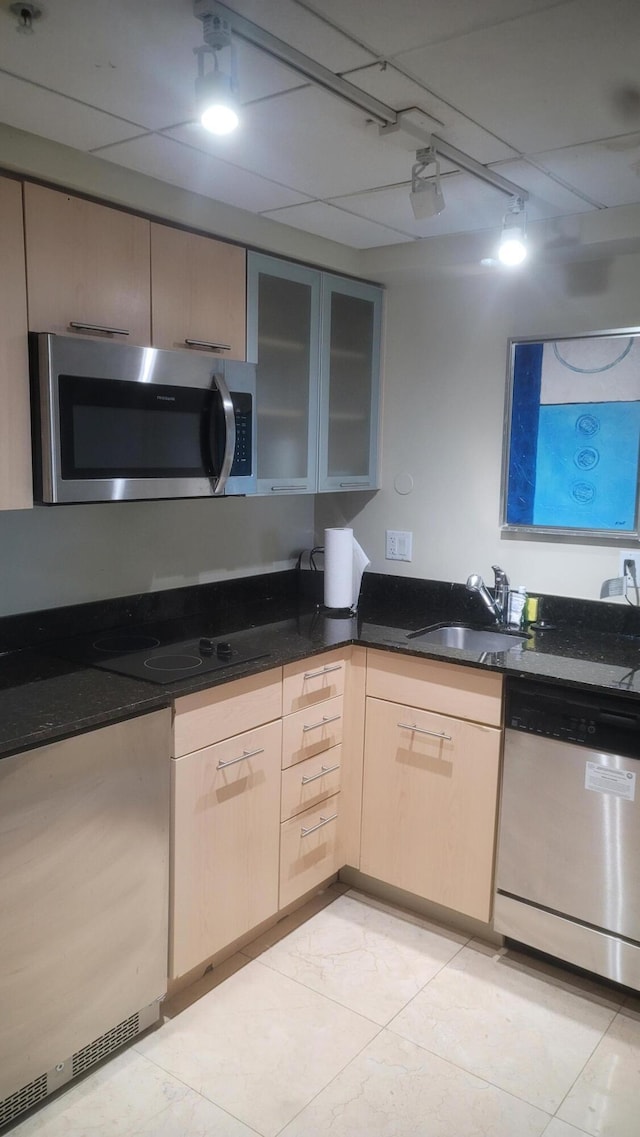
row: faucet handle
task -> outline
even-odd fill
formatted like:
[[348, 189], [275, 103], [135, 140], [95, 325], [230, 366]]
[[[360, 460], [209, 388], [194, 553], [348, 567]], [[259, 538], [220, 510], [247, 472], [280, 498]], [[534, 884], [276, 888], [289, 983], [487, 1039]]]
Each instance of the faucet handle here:
[[496, 585], [501, 584], [508, 585], [508, 578], [506, 573], [500, 566], [496, 565], [492, 565], [492, 569], [495, 575], [495, 579]]

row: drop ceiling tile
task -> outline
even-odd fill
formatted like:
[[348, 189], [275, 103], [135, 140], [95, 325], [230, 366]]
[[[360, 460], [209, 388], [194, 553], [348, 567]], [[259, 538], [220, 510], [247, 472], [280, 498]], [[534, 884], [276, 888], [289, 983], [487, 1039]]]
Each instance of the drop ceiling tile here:
[[442, 179], [442, 187], [445, 200], [445, 209], [439, 215], [417, 221], [414, 217], [409, 198], [410, 185], [397, 186], [364, 194], [350, 195], [340, 199], [336, 204], [372, 221], [399, 229], [415, 238], [419, 238], [500, 227], [508, 201], [503, 194], [465, 174], [456, 173]]
[[46, 14], [36, 24], [32, 35], [14, 34], [8, 13], [0, 12], [4, 34], [0, 34], [0, 67], [43, 84], [54, 90], [149, 128], [183, 120], [193, 113], [193, 77], [196, 71], [192, 48], [202, 42], [201, 25], [193, 16], [190, 5], [181, 6], [170, 0], [136, 0], [135, 5], [122, 0], [112, 0], [107, 4], [87, 4], [85, 0], [66, 0], [63, 4], [42, 4]]
[[[414, 218], [409, 198], [410, 183], [367, 193], [344, 196], [332, 203], [377, 223], [393, 227], [419, 238], [449, 234], [494, 229], [498, 232], [509, 203], [509, 197], [465, 173], [456, 173], [442, 178], [445, 208], [440, 215], [420, 220]], [[544, 175], [532, 170], [529, 178], [527, 163], [500, 164], [500, 172], [531, 192], [532, 196], [527, 203], [527, 217], [530, 222], [564, 216], [591, 208]]]
[[51, 139], [62, 144], [84, 150], [129, 138], [139, 130], [135, 125], [46, 90], [0, 71], [0, 113], [3, 122], [15, 128]]
[[463, 35], [475, 29], [487, 26], [562, 3], [566, 0], [504, 0], [439, 0], [394, 0], [394, 2], [372, 4], [370, 0], [310, 0], [307, 6], [330, 19], [337, 25], [385, 57], [423, 45], [436, 43]]
[[368, 123], [365, 114], [324, 91], [314, 88], [305, 88], [244, 108], [242, 128], [233, 135], [220, 140], [198, 126], [187, 126], [169, 130], [168, 136], [200, 147], [210, 153], [313, 197], [323, 198], [402, 181], [410, 175], [412, 156], [396, 136], [380, 139], [376, 124]]
[[297, 49], [337, 73], [361, 65], [370, 60], [370, 52], [348, 38], [308, 10], [308, 6], [302, 7], [293, 0], [227, 0], [226, 6]]
[[308, 200], [304, 195], [230, 164], [219, 158], [160, 135], [147, 135], [122, 144], [109, 147], [100, 152], [100, 157], [201, 195], [233, 205], [251, 212], [257, 212], [296, 204]]
[[572, 145], [632, 129], [632, 125], [623, 126], [615, 95], [621, 84], [637, 83], [640, 48], [640, 5], [637, 0], [577, 0], [432, 46], [403, 53], [399, 60], [411, 74], [525, 155]]
[[640, 134], [634, 134], [624, 139], [620, 138], [538, 155], [536, 160], [553, 173], [576, 186], [588, 186], [590, 194], [604, 205], [609, 207], [640, 203]]
[[[384, 102], [396, 111], [419, 107], [422, 115], [412, 110], [406, 117], [422, 126], [426, 134], [433, 133], [484, 164], [515, 156], [516, 152], [492, 134], [411, 79], [403, 75], [391, 63], [383, 69], [377, 64], [351, 72], [345, 77], [356, 86]], [[405, 132], [401, 132], [406, 140], [407, 150], [414, 150], [425, 143]]]
[[264, 215], [274, 220], [337, 242], [357, 248], [370, 248], [406, 242], [412, 239], [410, 235], [395, 231], [344, 211], [324, 202], [316, 202], [265, 213]]
[[[491, 166], [501, 175], [517, 184], [530, 193], [537, 217], [551, 217], [589, 211], [601, 204], [600, 201], [587, 200], [559, 182], [534, 163], [549, 167], [540, 157], [515, 161], [500, 162]], [[576, 189], [584, 188], [585, 180], [580, 177], [573, 178], [567, 177], [563, 180], [574, 183]], [[530, 213], [531, 207], [528, 203], [527, 208]]]

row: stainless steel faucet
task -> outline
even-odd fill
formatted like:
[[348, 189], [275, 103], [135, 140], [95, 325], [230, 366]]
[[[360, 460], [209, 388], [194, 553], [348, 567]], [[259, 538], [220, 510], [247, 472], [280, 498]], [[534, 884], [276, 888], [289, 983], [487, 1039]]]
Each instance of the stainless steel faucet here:
[[509, 589], [509, 582], [506, 573], [498, 565], [492, 566], [494, 573], [494, 597], [491, 596], [481, 576], [475, 573], [469, 576], [466, 586], [469, 590], [478, 594], [489, 611], [498, 623], [506, 625]]
[[500, 613], [499, 618], [501, 623], [506, 624], [508, 615], [509, 581], [505, 571], [497, 565], [493, 565], [492, 569], [494, 573], [494, 593], [495, 601]]

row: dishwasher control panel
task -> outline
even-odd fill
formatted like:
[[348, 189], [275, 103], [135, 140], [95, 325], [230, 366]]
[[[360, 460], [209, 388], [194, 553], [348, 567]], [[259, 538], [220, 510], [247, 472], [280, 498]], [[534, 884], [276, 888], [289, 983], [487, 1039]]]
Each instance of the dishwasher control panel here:
[[522, 707], [511, 712], [506, 724], [511, 728], [565, 741], [587, 743], [592, 745], [597, 729], [595, 720], [581, 713], [573, 714], [551, 708], [547, 710], [540, 708]]
[[640, 759], [640, 705], [617, 695], [604, 692], [587, 692], [579, 689], [512, 679], [507, 685], [506, 716], [506, 729], [533, 734], [546, 738], [589, 747], [591, 749], [621, 754]]

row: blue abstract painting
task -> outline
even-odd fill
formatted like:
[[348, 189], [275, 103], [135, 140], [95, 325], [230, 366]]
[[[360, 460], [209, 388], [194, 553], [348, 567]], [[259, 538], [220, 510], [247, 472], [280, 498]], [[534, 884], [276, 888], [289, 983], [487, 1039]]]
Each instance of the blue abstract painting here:
[[620, 333], [558, 341], [525, 341], [512, 345], [509, 431], [505, 465], [504, 522], [508, 526], [572, 532], [577, 530], [628, 534], [637, 533], [640, 454], [640, 334]]

